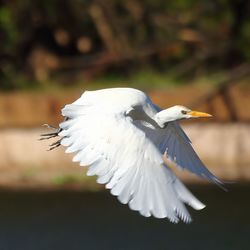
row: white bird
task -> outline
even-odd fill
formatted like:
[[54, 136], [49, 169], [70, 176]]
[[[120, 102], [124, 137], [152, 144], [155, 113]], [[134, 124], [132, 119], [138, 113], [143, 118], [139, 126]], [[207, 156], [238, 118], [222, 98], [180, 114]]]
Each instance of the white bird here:
[[152, 103], [149, 97], [140, 90], [129, 88], [112, 88], [93, 91], [85, 91], [80, 98], [71, 104], [65, 106], [61, 111], [66, 120], [60, 124], [57, 132], [42, 135], [44, 139], [60, 136], [60, 140], [52, 144], [51, 149], [61, 145], [67, 147], [66, 153], [76, 153], [73, 158], [73, 162], [80, 162], [80, 166], [88, 166], [87, 176], [97, 175], [97, 183], [105, 184], [106, 189], [110, 189], [111, 194], [117, 196], [121, 203], [129, 205], [130, 209], [135, 210], [145, 217], [153, 216], [159, 218], [167, 218], [172, 222], [177, 223], [180, 219], [187, 223], [191, 221], [191, 217], [184, 204], [185, 203], [197, 210], [202, 209], [206, 206], [192, 195], [164, 162], [164, 155], [179, 167], [221, 185], [223, 183], [205, 167], [191, 146], [191, 142], [179, 125], [177, 120], [201, 117], [211, 117], [206, 113], [193, 111], [183, 106], [175, 106], [162, 110]]

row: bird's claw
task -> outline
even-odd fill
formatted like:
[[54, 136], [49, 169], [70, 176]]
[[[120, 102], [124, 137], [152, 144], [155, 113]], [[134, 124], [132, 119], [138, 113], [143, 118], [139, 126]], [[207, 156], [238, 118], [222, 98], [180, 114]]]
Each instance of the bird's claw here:
[[[55, 132], [42, 134], [40, 135], [41, 137], [39, 138], [40, 142], [41, 140], [45, 140], [53, 138], [59, 136], [59, 134], [62, 130], [61, 128], [57, 128], [48, 124], [44, 124], [41, 126], [44, 126], [48, 128], [51, 128], [56, 130]], [[51, 147], [46, 151], [50, 151], [60, 146], [61, 145], [60, 143], [62, 139], [59, 140], [49, 145]]]
[[49, 145], [51, 147], [46, 151], [50, 151], [60, 146], [61, 145], [61, 141], [62, 139], [59, 140]]
[[41, 125], [48, 128], [57, 129], [57, 128], [51, 125], [47, 124], [45, 124]]

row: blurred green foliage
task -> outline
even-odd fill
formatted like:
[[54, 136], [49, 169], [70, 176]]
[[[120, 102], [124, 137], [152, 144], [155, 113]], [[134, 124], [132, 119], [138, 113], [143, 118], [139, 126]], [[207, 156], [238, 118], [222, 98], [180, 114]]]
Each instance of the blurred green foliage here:
[[2, 45], [2, 49], [6, 52], [11, 52], [11, 49], [15, 48], [17, 40], [18, 40], [18, 36], [16, 24], [15, 24], [11, 15], [10, 9], [9, 9], [6, 7], [2, 7], [0, 10], [0, 25], [3, 34], [2, 34], [1, 38], [3, 38], [1, 45]]
[[[160, 0], [95, 0], [77, 0], [73, 1], [67, 0], [17, 0], [9, 1], [0, 0], [0, 89], [8, 90], [32, 88], [50, 83], [57, 79], [63, 84], [66, 80], [72, 84], [80, 79], [87, 84], [109, 78], [119, 79], [119, 74], [123, 80], [130, 79], [132, 74], [136, 75], [138, 81], [155, 81], [164, 82], [164, 77], [168, 75], [179, 77], [193, 77], [200, 73], [204, 74], [229, 68], [250, 60], [250, 2], [246, 0], [176, 0], [172, 1]], [[155, 77], [155, 72], [159, 72], [159, 78]]]
[[84, 173], [81, 175], [68, 174], [64, 175], [59, 175], [55, 177], [51, 180], [51, 184], [55, 185], [56, 186], [79, 185], [81, 186], [85, 189], [83, 190], [94, 191], [99, 190], [103, 188], [101, 187], [96, 184], [95, 177], [89, 177], [84, 174], [86, 173]]

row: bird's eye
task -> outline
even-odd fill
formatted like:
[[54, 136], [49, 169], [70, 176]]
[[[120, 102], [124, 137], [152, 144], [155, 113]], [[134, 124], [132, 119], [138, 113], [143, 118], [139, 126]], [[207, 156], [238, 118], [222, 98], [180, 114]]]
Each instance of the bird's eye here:
[[186, 113], [187, 115], [187, 111], [183, 110], [180, 112], [185, 115]]

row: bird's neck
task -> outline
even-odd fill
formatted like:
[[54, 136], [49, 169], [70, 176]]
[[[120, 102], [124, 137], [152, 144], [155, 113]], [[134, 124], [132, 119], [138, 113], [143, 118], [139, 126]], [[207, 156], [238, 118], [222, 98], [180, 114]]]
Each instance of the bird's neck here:
[[174, 121], [178, 119], [177, 118], [176, 115], [172, 112], [169, 111], [171, 110], [166, 109], [164, 110], [163, 110], [157, 113], [156, 114], [154, 118], [155, 122], [160, 126], [158, 127], [164, 128], [168, 122]]

